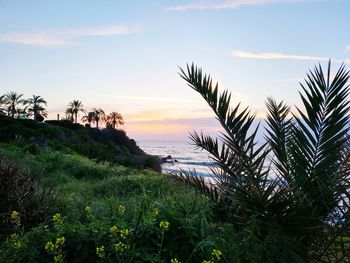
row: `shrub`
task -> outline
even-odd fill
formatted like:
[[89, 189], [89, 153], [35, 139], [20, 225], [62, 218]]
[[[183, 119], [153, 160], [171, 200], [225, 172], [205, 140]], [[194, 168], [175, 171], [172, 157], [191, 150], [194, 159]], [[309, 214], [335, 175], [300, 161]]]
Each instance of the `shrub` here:
[[1, 227], [0, 237], [9, 232], [11, 226], [10, 221], [10, 215], [13, 210], [19, 212], [21, 220], [21, 225], [26, 228], [32, 227], [42, 221], [46, 218], [46, 214], [50, 209], [54, 197], [52, 189], [48, 188], [40, 188], [37, 180], [37, 176], [31, 167], [27, 166], [22, 166], [12, 160], [0, 155], [0, 214], [4, 215], [3, 220], [3, 227]]
[[219, 93], [218, 84], [213, 86], [211, 76], [202, 74], [201, 70], [194, 66], [187, 66], [187, 71], [181, 70], [181, 75], [188, 85], [202, 96], [214, 112], [224, 131], [219, 140], [201, 133], [193, 132], [190, 137], [198, 147], [209, 152], [219, 168], [214, 170], [216, 185], [208, 185], [201, 178], [189, 173], [181, 173], [179, 177], [195, 186], [226, 209], [225, 220], [236, 226], [239, 231], [244, 246], [243, 257], [247, 262], [331, 262], [349, 260], [349, 249], [338, 250], [334, 247], [348, 247], [344, 244], [334, 245], [349, 228], [349, 165], [350, 155], [347, 149], [349, 125], [349, 87], [348, 83], [350, 72], [342, 65], [332, 81], [330, 74], [330, 62], [325, 76], [320, 65], [308, 74], [300, 94], [305, 110], [297, 109], [297, 114], [293, 114], [285, 103], [269, 98], [266, 103], [268, 111], [266, 134], [266, 143], [259, 144], [256, 139], [259, 127], [254, 127], [255, 116], [246, 108], [242, 110], [239, 104], [230, 109], [231, 95], [226, 91]]

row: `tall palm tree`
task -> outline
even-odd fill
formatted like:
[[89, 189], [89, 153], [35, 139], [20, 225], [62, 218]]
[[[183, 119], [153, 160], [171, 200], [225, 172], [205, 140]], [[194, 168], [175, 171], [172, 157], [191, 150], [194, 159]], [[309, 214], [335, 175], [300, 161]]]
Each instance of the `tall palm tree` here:
[[25, 100], [20, 98], [24, 95], [23, 94], [19, 94], [15, 92], [9, 92], [4, 95], [5, 100], [5, 104], [7, 104], [8, 108], [8, 114], [13, 118], [14, 118], [17, 112], [17, 108], [22, 104], [22, 106], [25, 102]]
[[93, 110], [92, 108], [93, 116], [92, 120], [95, 124], [96, 122], [96, 127], [98, 130], [99, 124], [100, 121], [105, 121], [105, 112], [100, 108], [98, 109], [94, 108]]
[[92, 121], [93, 123], [95, 113], [91, 111], [86, 114], [88, 115], [85, 115], [80, 119], [84, 122], [88, 122], [89, 126], [91, 126]]
[[215, 185], [207, 185], [203, 178], [191, 173], [180, 173], [177, 177], [191, 184], [225, 208], [226, 214], [225, 219], [242, 230], [243, 242], [251, 241], [250, 245], [253, 251], [259, 251], [253, 262], [329, 262], [344, 262], [349, 259], [349, 251], [345, 249], [341, 250], [344, 246], [342, 236], [347, 236], [350, 225], [350, 161], [349, 118], [350, 102], [348, 102], [350, 71], [342, 64], [332, 81], [330, 75], [330, 61], [325, 75], [320, 65], [307, 75], [300, 94], [305, 110], [296, 107], [297, 114], [293, 114], [288, 106], [283, 102], [277, 102], [270, 97], [267, 101], [268, 115], [266, 129], [266, 143], [257, 143], [258, 127], [253, 127], [255, 117], [247, 108], [241, 109], [240, 105], [230, 108], [231, 94], [227, 91], [220, 93], [217, 85], [213, 85], [210, 75], [203, 74], [201, 69], [193, 65], [187, 67], [187, 71], [180, 68], [180, 74], [190, 87], [201, 95], [214, 112], [224, 131], [219, 139], [197, 132], [191, 133], [191, 138], [195, 145], [209, 153], [218, 167], [213, 169]]
[[123, 117], [120, 113], [116, 112], [111, 112], [106, 118], [106, 122], [112, 126], [114, 128], [112, 129], [118, 128], [118, 125], [124, 125], [124, 122]]
[[68, 105], [68, 107], [72, 109], [74, 117], [74, 122], [77, 123], [77, 117], [79, 112], [85, 112], [83, 107], [84, 107], [81, 101], [77, 100], [75, 100], [71, 101]]
[[47, 106], [47, 102], [40, 96], [33, 95], [33, 97], [26, 100], [26, 104], [29, 105], [29, 108], [27, 109], [29, 114], [34, 116], [34, 120], [37, 120], [39, 116], [42, 116], [47, 117], [47, 113], [44, 106]]

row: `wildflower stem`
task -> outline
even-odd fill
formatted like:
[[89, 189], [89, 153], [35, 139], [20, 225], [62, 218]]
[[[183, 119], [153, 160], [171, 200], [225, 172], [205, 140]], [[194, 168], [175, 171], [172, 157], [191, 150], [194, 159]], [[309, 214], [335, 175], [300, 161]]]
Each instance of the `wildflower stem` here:
[[159, 258], [161, 258], [162, 247], [164, 238], [164, 232], [165, 232], [163, 229], [161, 239], [159, 247], [159, 251], [158, 252]]

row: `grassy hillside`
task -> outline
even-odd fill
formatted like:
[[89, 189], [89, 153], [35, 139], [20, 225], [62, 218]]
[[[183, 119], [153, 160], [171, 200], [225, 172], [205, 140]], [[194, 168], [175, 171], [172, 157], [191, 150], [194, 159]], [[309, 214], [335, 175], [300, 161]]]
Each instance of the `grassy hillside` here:
[[[0, 206], [2, 218], [1, 229], [0, 262], [175, 262], [175, 258], [182, 262], [200, 262], [214, 258], [233, 263], [234, 243], [229, 242], [228, 235], [232, 239], [228, 226], [216, 224], [213, 219], [211, 204], [207, 198], [196, 193], [192, 190], [160, 174], [149, 171], [130, 168], [105, 162], [97, 162], [75, 153], [66, 153], [44, 149], [35, 154], [28, 153], [26, 147], [2, 143], [0, 153], [0, 179], [2, 184], [6, 181], [5, 176], [10, 174], [15, 178], [13, 183], [7, 181], [7, 192], [2, 192]], [[27, 186], [19, 184], [23, 175], [34, 179], [26, 182], [34, 188], [24, 202], [15, 197], [17, 193], [23, 193]], [[223, 252], [223, 256], [212, 255], [212, 251], [219, 248]], [[19, 212], [17, 216], [12, 211]]]
[[31, 153], [37, 153], [43, 149], [54, 150], [66, 153], [78, 153], [90, 158], [100, 161], [106, 161], [141, 168], [150, 168], [160, 172], [160, 165], [158, 159], [144, 153], [136, 144], [134, 140], [128, 138], [124, 131], [111, 129], [105, 129], [87, 128], [79, 124], [74, 124], [68, 121], [48, 121], [43, 123], [27, 119], [25, 120], [11, 118], [0, 115], [0, 142], [16, 144], [26, 146], [26, 150]]
[[213, 203], [190, 188], [161, 174], [140, 168], [154, 166], [154, 159], [139, 149], [134, 141], [129, 139], [124, 132], [116, 131], [110, 129], [100, 130], [88, 128], [65, 122], [42, 123], [30, 120], [17, 120], [5, 117], [0, 119], [0, 262], [200, 262], [204, 260], [234, 262], [239, 256], [232, 225], [218, 223], [214, 216]]

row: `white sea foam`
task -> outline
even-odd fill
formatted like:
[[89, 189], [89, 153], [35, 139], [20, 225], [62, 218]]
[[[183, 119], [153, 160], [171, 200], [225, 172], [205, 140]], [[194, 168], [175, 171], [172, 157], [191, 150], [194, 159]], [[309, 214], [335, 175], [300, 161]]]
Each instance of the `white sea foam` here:
[[200, 149], [196, 149], [196, 147], [189, 142], [175, 141], [141, 141], [137, 142], [141, 149], [147, 153], [152, 155], [156, 155], [164, 158], [170, 155], [173, 162], [162, 163], [162, 170], [165, 172], [177, 172], [181, 170], [193, 170], [195, 169], [198, 176], [211, 177], [212, 175], [210, 168], [215, 167], [215, 164], [210, 160], [209, 155], [206, 151], [201, 151]]

